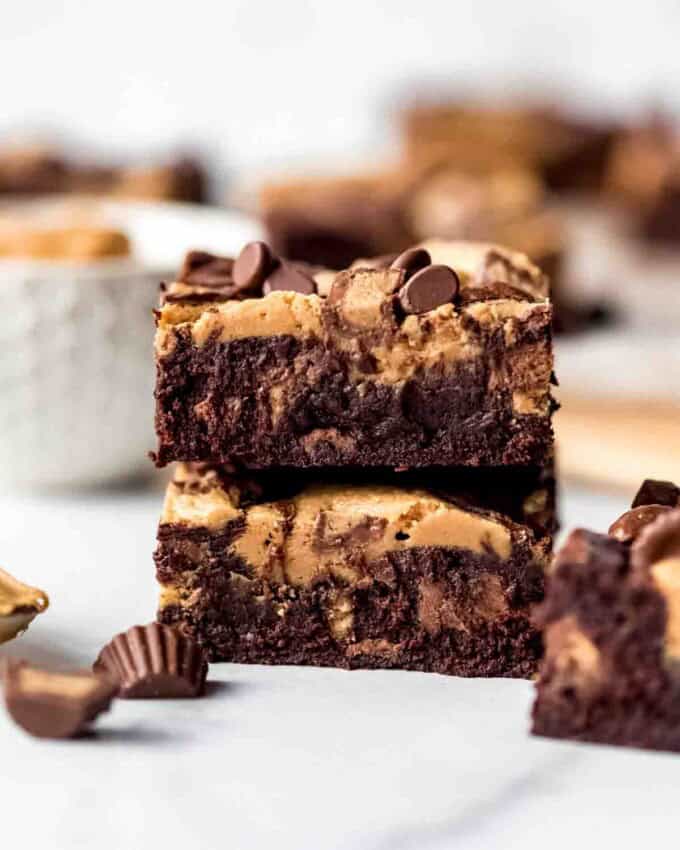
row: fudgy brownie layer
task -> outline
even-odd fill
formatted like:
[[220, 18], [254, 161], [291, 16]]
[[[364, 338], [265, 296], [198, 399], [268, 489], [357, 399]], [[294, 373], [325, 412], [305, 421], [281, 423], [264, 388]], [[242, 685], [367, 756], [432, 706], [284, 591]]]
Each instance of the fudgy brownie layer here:
[[[518, 414], [514, 408], [513, 387], [494, 386], [494, 370], [503, 368], [503, 344], [490, 338], [484, 356], [463, 361], [448, 369], [424, 369], [396, 385], [352, 378], [348, 358], [314, 340], [288, 336], [252, 337], [221, 342], [212, 340], [197, 348], [186, 333], [178, 332], [173, 350], [158, 361], [156, 430], [160, 440], [156, 460], [160, 466], [175, 460], [231, 461], [255, 468], [286, 465], [308, 467], [351, 465], [362, 466], [424, 467], [434, 465], [541, 465], [550, 454], [553, 436], [550, 418], [539, 413]], [[544, 322], [524, 327], [522, 345], [539, 345], [548, 331]], [[270, 399], [280, 385], [286, 390], [280, 411], [273, 411]]]
[[[187, 543], [207, 546], [211, 556], [193, 572], [190, 586], [197, 602], [189, 606], [168, 605], [161, 608], [158, 615], [160, 622], [177, 625], [200, 642], [212, 661], [273, 664], [299, 664], [353, 668], [399, 668], [467, 676], [528, 677], [534, 673], [541, 654], [541, 637], [530, 621], [530, 606], [542, 598], [543, 573], [518, 553], [504, 563], [491, 554], [475, 555], [466, 550], [426, 547], [387, 554], [370, 578], [351, 589], [349, 603], [354, 613], [352, 642], [335, 638], [328, 624], [327, 610], [340, 593], [348, 593], [343, 583], [329, 577], [303, 589], [269, 583], [249, 576], [247, 565], [239, 559], [224, 557], [225, 545], [235, 526], [216, 537], [204, 530], [167, 526], [160, 529], [156, 559], [159, 581], [170, 582], [188, 567], [184, 553]], [[451, 610], [444, 607], [439, 607], [439, 599], [447, 598]], [[427, 592], [432, 594], [429, 614]]]

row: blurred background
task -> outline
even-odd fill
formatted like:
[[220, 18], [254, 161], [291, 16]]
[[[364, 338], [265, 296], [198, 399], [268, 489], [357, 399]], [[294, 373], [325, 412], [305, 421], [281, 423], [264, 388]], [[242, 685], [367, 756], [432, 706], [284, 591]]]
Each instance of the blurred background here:
[[[4, 402], [0, 418], [0, 468], [8, 481], [31, 486], [111, 483], [149, 469], [145, 451], [153, 447], [151, 321], [157, 281], [173, 276], [190, 247], [235, 253], [245, 241], [265, 235], [282, 254], [336, 268], [357, 255], [390, 253], [429, 236], [498, 240], [525, 251], [552, 276], [557, 314], [557, 366], [563, 410], [557, 415], [560, 461], [566, 479], [632, 493], [643, 476], [680, 479], [680, 146], [676, 123], [680, 108], [679, 5], [666, 0], [637, 4], [547, 1], [540, 4], [405, 2], [273, 2], [116, 3], [26, 1], [11, 8], [0, 32], [0, 65], [3, 81], [0, 117], [0, 279], [7, 301], [0, 329], [6, 352], [0, 368]], [[108, 453], [84, 451], [94, 433], [104, 437]]]

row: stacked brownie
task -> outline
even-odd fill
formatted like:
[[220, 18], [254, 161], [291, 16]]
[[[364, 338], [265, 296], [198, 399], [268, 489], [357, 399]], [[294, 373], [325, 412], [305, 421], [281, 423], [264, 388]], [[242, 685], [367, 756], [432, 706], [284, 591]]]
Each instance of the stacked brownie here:
[[546, 277], [524, 256], [495, 245], [430, 241], [399, 255], [359, 260], [339, 272], [280, 259], [264, 243], [250, 243], [235, 260], [196, 252], [189, 255], [177, 281], [163, 288], [156, 332], [158, 465], [179, 462], [168, 489], [158, 534], [157, 574], [161, 589], [159, 619], [196, 637], [214, 661], [318, 664], [345, 667], [393, 667], [469, 675], [531, 676], [542, 646], [530, 619], [533, 605], [541, 599], [553, 528], [551, 308]]

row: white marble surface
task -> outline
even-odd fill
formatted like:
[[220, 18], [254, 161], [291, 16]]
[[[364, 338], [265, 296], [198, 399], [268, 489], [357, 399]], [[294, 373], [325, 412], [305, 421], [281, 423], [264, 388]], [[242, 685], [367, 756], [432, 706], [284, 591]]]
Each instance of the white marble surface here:
[[[406, 850], [607, 847], [638, 847], [650, 841], [674, 842], [679, 824], [680, 757], [533, 739], [526, 733], [533, 686], [519, 681], [454, 679], [436, 675], [214, 665], [209, 697], [193, 702], [120, 702], [101, 719], [96, 737], [72, 742], [42, 742], [27, 737], [0, 713], [0, 821], [4, 847], [114, 850], [144, 848], [190, 848], [194, 850]], [[42, 662], [88, 664], [114, 631], [152, 618], [156, 600], [151, 559], [161, 494], [157, 491], [56, 497], [12, 496], [1, 499], [0, 562], [23, 579], [41, 585], [51, 594], [51, 608], [23, 638], [3, 650]], [[564, 525], [585, 524], [602, 530], [626, 500], [570, 490], [563, 500]]]

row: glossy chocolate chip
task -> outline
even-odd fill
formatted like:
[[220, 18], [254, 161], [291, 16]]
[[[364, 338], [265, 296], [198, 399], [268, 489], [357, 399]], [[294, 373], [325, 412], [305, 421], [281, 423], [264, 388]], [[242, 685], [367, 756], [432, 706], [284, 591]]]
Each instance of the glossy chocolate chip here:
[[397, 256], [390, 264], [390, 268], [404, 271], [407, 280], [414, 274], [424, 268], [431, 265], [431, 259], [430, 255], [425, 249], [419, 248], [413, 248], [405, 251]]
[[191, 251], [186, 256], [178, 280], [181, 282], [197, 286], [219, 288], [232, 284], [233, 262], [230, 258], [221, 257], [200, 251]]
[[643, 528], [655, 520], [662, 514], [672, 510], [667, 506], [657, 504], [640, 506], [627, 511], [623, 514], [609, 527], [608, 534], [621, 542], [627, 543], [631, 542], [637, 538]]
[[459, 290], [459, 279], [453, 270], [447, 266], [441, 265], [429, 265], [414, 274], [399, 291], [399, 302], [406, 313], [423, 313], [454, 300]]
[[305, 295], [315, 294], [316, 290], [316, 286], [314, 280], [306, 274], [298, 267], [291, 263], [281, 261], [269, 275], [264, 283], [263, 290], [265, 295], [275, 291], [290, 291]]
[[680, 506], [680, 488], [671, 482], [660, 480], [646, 479], [642, 484], [634, 499], [631, 507], [634, 508], [644, 505], [665, 505], [671, 507]]
[[270, 249], [264, 242], [256, 241], [246, 244], [234, 262], [233, 271], [233, 277], [235, 285], [242, 289], [250, 289], [259, 287], [264, 281], [271, 270], [275, 262]]

